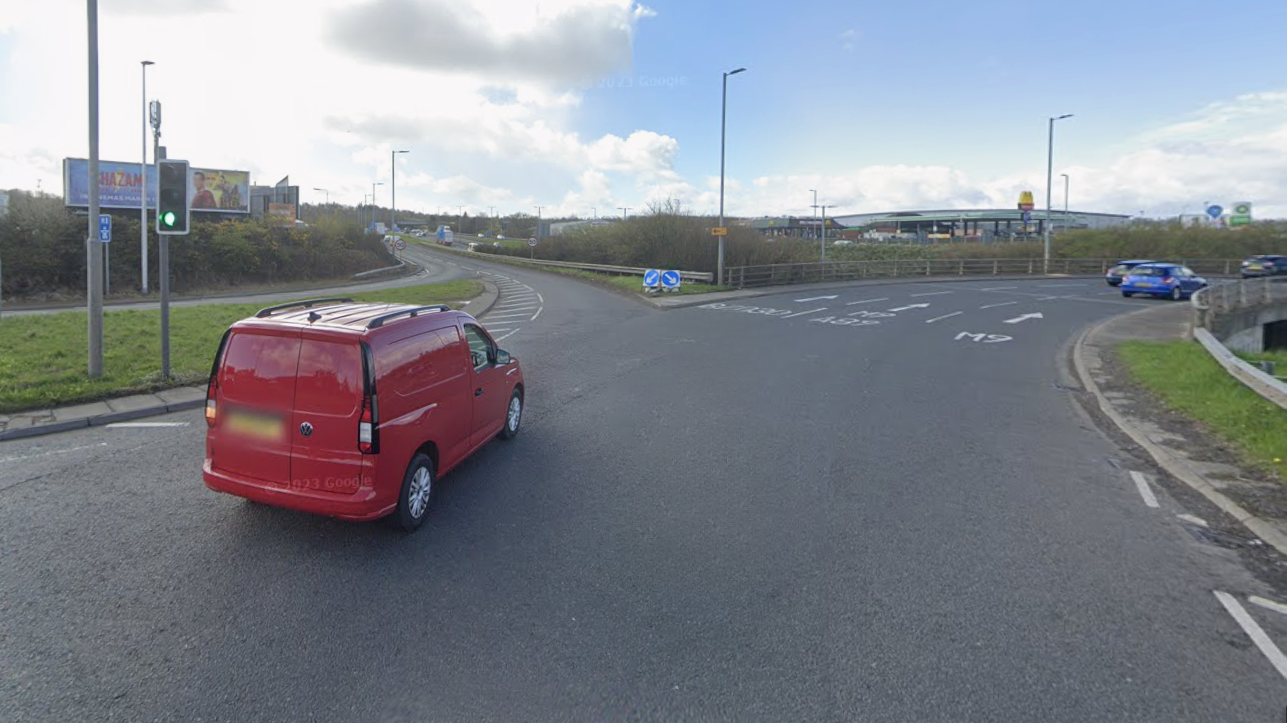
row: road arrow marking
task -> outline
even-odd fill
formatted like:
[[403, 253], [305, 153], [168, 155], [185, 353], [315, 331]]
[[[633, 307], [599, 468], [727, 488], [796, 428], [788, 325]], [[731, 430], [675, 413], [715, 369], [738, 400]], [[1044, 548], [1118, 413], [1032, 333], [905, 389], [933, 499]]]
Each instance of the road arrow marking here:
[[837, 298], [837, 295], [831, 295], [829, 296], [825, 296], [813, 297], [802, 299], [795, 300], [796, 302], [801, 303], [820, 300], [833, 300]]
[[1002, 306], [1013, 305], [1019, 303], [1015, 301], [1011, 301], [1009, 302], [1005, 302], [994, 304], [986, 305], [979, 308], [982, 309], [986, 309], [998, 307]]
[[855, 305], [885, 301], [889, 300], [888, 296], [880, 298], [850, 302], [845, 305]]
[[1015, 318], [1004, 321], [1004, 323], [1011, 324], [1017, 324], [1029, 319], [1044, 319], [1043, 315], [1039, 312], [1035, 313], [1025, 314]]
[[891, 312], [896, 312], [920, 308], [927, 308], [931, 305], [927, 303], [921, 303], [887, 310]]
[[943, 319], [950, 318], [959, 315], [963, 314], [964, 312], [958, 311], [938, 317], [931, 319], [927, 320], [926, 323], [933, 323]]

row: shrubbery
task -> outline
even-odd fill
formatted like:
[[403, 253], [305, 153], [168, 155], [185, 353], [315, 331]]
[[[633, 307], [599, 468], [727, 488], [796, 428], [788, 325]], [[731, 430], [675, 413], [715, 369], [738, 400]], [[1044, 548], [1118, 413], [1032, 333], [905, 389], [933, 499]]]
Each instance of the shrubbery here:
[[[308, 227], [285, 228], [254, 220], [208, 222], [194, 214], [190, 235], [170, 239], [171, 289], [176, 292], [217, 289], [247, 284], [270, 284], [293, 281], [338, 279], [393, 263], [379, 236], [365, 236], [357, 223], [348, 219], [320, 219]], [[73, 215], [58, 197], [11, 191], [10, 213], [0, 219], [0, 260], [3, 264], [3, 295], [34, 300], [83, 298], [86, 283], [85, 254], [86, 218]], [[110, 265], [113, 293], [136, 293], [141, 285], [138, 213], [114, 212]], [[149, 227], [149, 291], [159, 288], [157, 236]]]

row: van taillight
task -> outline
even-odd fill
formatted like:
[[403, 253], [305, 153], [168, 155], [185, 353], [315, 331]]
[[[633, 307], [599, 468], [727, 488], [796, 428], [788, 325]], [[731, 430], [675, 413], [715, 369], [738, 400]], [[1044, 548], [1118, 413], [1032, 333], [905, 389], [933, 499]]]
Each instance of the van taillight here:
[[212, 428], [216, 425], [217, 417], [217, 405], [215, 397], [217, 386], [216, 381], [216, 377], [212, 376], [207, 388], [207, 392], [205, 412], [205, 417], [208, 427]]
[[362, 414], [360, 420], [358, 433], [359, 449], [362, 454], [373, 454], [378, 453], [378, 429], [377, 406], [375, 398], [367, 395], [363, 400]]

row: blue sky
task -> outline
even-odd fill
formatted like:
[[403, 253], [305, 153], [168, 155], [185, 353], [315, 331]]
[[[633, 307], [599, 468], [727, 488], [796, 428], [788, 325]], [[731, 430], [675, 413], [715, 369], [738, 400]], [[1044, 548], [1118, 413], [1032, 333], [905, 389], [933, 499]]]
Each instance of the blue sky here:
[[[1262, 0], [1208, 4], [1135, 0], [1047, 3], [1000, 0], [964, 3], [923, 0], [862, 4], [809, 0], [792, 3], [598, 0], [319, 0], [301, 15], [293, 3], [226, 0], [101, 0], [102, 157], [133, 161], [138, 154], [141, 107], [138, 60], [150, 58], [149, 94], [166, 104], [164, 139], [172, 153], [209, 166], [251, 170], [256, 182], [272, 183], [286, 174], [305, 189], [328, 188], [332, 199], [358, 203], [378, 181], [377, 200], [387, 203], [391, 149], [409, 149], [397, 162], [399, 207], [533, 212], [541, 204], [545, 215], [588, 215], [675, 198], [697, 213], [718, 208], [720, 72], [744, 66], [748, 71], [730, 79], [726, 205], [731, 215], [810, 214], [811, 187], [841, 212], [1012, 205], [1021, 189], [1044, 197], [1047, 117], [1075, 113], [1057, 125], [1056, 198], [1063, 196], [1059, 173], [1069, 173], [1073, 208], [1158, 216], [1200, 211], [1203, 202], [1254, 201], [1258, 216], [1287, 216], [1287, 55], [1279, 36], [1287, 23], [1287, 2]], [[0, 9], [0, 187], [58, 188], [59, 158], [86, 156], [83, 1], [49, 0]]]

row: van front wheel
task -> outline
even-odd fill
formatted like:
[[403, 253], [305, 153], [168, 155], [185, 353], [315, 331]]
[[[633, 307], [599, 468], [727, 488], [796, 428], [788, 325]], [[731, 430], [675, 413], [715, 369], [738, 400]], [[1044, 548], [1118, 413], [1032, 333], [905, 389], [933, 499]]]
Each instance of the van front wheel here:
[[417, 529], [423, 522], [433, 502], [436, 489], [436, 477], [432, 459], [426, 454], [418, 453], [413, 458], [405, 474], [394, 519], [403, 530], [411, 532]]
[[501, 432], [499, 436], [505, 440], [513, 439], [517, 434], [520, 426], [523, 408], [523, 401], [522, 396], [519, 390], [515, 389], [512, 394], [507, 410], [505, 421]]

